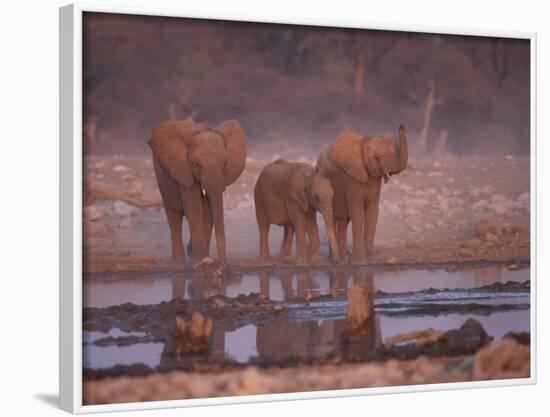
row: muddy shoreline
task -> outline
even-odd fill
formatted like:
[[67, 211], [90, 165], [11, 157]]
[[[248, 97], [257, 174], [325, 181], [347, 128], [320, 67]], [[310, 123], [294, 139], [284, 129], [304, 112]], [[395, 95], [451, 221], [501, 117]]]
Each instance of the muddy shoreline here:
[[[327, 271], [351, 271], [359, 269], [366, 269], [376, 272], [385, 272], [409, 270], [443, 270], [451, 272], [457, 270], [463, 270], [496, 266], [525, 268], [531, 265], [529, 258], [522, 259], [512, 258], [513, 259], [491, 260], [447, 261], [435, 262], [387, 263], [370, 263], [362, 265], [336, 265], [328, 262], [321, 264], [305, 266], [298, 266], [281, 263], [267, 266], [259, 264], [254, 260], [242, 261], [228, 261], [226, 271], [227, 275], [237, 276], [249, 272], [276, 272]], [[122, 278], [129, 278], [133, 279], [148, 278], [152, 272], [164, 274], [168, 277], [179, 276], [183, 277], [192, 275], [192, 265], [184, 269], [180, 268], [173, 268], [165, 259], [157, 263], [153, 262], [150, 267], [145, 269], [133, 263], [119, 269], [99, 270], [84, 272], [82, 277], [86, 280], [114, 280]]]

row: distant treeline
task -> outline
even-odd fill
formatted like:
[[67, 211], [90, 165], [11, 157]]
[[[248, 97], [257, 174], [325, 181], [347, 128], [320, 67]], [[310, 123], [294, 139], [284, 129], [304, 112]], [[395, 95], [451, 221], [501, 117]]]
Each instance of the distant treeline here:
[[530, 115], [530, 41], [524, 40], [301, 26], [93, 13], [86, 13], [84, 20], [84, 133], [86, 149], [89, 153], [143, 152], [153, 124], [161, 120], [191, 117], [214, 124], [229, 118], [239, 119], [249, 136], [251, 145], [282, 140], [302, 142], [306, 146], [331, 142], [345, 127], [369, 135], [396, 130], [400, 122], [406, 126], [413, 146], [418, 155], [439, 152], [466, 154], [478, 151], [529, 153]]

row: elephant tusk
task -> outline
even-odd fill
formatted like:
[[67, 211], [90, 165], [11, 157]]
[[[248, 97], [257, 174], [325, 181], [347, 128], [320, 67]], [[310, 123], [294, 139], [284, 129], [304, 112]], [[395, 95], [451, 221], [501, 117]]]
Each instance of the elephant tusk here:
[[387, 183], [389, 181], [390, 177], [390, 175], [388, 173], [384, 172], [383, 174], [384, 178], [384, 182]]
[[206, 190], [203, 188], [201, 188], [201, 189], [203, 196], [206, 196]]

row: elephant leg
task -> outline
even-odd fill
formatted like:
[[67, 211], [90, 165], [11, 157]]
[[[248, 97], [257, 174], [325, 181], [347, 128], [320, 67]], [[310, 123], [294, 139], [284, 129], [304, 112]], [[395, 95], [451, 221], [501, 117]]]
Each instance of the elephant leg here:
[[283, 262], [287, 262], [292, 260], [292, 243], [294, 236], [294, 230], [291, 224], [285, 224], [284, 227], [284, 237], [280, 253], [280, 260]]
[[270, 293], [269, 288], [270, 290], [270, 277], [268, 273], [267, 272], [263, 272], [261, 273], [260, 274], [260, 294], [265, 297], [269, 298]]
[[255, 204], [256, 218], [259, 230], [260, 238], [260, 249], [259, 260], [262, 262], [268, 262], [271, 260], [270, 256], [269, 243], [268, 239], [270, 226], [271, 225], [264, 208], [263, 201], [261, 194], [256, 187], [254, 191], [254, 200]]
[[307, 223], [308, 247], [308, 257], [313, 260], [317, 256], [320, 246], [320, 241], [317, 223], [316, 222], [316, 212], [310, 212], [307, 217]]
[[365, 255], [368, 257], [373, 256], [374, 240], [378, 218], [379, 206], [378, 202], [374, 202], [367, 205], [365, 212], [365, 229], [364, 233], [365, 237]]
[[180, 211], [173, 210], [165, 206], [165, 211], [168, 222], [170, 228], [171, 238], [172, 260], [176, 263], [181, 263], [185, 264], [185, 255], [182, 238], [182, 232], [183, 216]]
[[352, 228], [353, 247], [352, 254], [352, 263], [357, 264], [362, 264], [366, 262], [365, 251], [365, 238], [364, 234], [365, 220], [365, 212], [361, 190], [356, 190], [355, 187], [349, 187], [351, 188], [346, 190], [346, 197], [348, 205], [349, 214], [351, 218]]
[[268, 238], [269, 235], [270, 223], [264, 221], [258, 224], [259, 228], [260, 238], [260, 260], [265, 261], [270, 261], [270, 254]]
[[294, 217], [294, 227], [296, 235], [297, 258], [296, 265], [308, 265], [308, 250], [306, 236], [306, 218], [305, 214], [300, 213]]
[[337, 240], [338, 244], [338, 248], [341, 262], [347, 262], [348, 258], [347, 237], [347, 231], [348, 227], [349, 219], [337, 219], [336, 222]]

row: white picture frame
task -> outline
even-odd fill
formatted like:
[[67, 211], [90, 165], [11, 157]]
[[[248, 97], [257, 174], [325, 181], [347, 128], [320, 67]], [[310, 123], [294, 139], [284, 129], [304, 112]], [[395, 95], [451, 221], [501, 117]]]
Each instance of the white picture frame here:
[[[100, 6], [83, 3], [75, 3], [59, 9], [60, 87], [60, 259], [59, 295], [60, 327], [59, 353], [60, 405], [63, 410], [80, 414], [115, 411], [144, 410], [167, 408], [306, 399], [440, 390], [527, 385], [536, 383], [536, 301], [537, 295], [536, 236], [536, 163], [536, 34], [521, 32], [500, 32], [439, 27], [422, 27], [414, 25], [383, 25], [369, 22], [359, 25], [354, 22], [339, 21], [327, 19], [322, 21], [299, 18], [273, 18], [259, 15], [201, 14], [188, 13], [183, 10], [163, 10], [159, 9], [115, 6]], [[91, 405], [82, 405], [82, 192], [82, 172], [83, 166], [82, 129], [82, 16], [84, 12], [95, 12], [226, 20], [388, 30], [525, 39], [530, 40], [531, 52], [531, 184], [531, 307], [530, 311], [531, 341], [531, 373], [529, 378], [488, 381], [326, 391], [304, 392], [250, 396], [228, 397], [121, 404]]]

